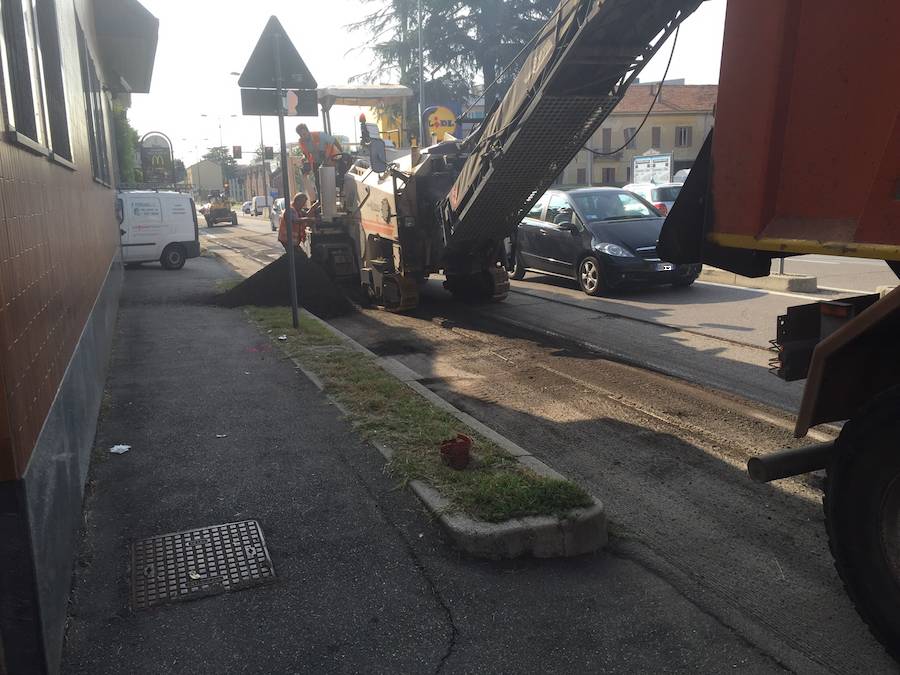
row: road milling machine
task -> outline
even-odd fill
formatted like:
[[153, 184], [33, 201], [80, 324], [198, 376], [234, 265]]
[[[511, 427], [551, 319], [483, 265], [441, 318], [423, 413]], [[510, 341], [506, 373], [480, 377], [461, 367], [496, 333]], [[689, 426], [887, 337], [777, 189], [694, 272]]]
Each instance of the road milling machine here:
[[339, 277], [352, 278], [356, 272], [371, 299], [389, 309], [404, 310], [417, 306], [419, 284], [431, 274], [444, 273], [445, 287], [455, 295], [471, 299], [502, 300], [508, 293], [506, 241], [522, 218], [603, 122], [656, 51], [703, 0], [563, 0], [546, 24], [529, 43], [520, 70], [503, 98], [491, 109], [478, 129], [464, 140], [448, 140], [387, 162], [381, 143], [373, 141], [369, 158], [340, 157], [337, 167], [323, 167], [319, 177], [322, 205], [338, 204], [332, 212], [323, 212], [322, 223], [310, 235], [311, 256]]

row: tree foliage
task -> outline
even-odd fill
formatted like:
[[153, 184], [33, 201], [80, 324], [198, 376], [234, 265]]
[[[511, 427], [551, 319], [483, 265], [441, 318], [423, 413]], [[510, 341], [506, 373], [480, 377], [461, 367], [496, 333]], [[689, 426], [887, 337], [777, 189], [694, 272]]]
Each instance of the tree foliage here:
[[139, 135], [130, 123], [127, 117], [127, 109], [116, 102], [112, 107], [112, 118], [116, 145], [119, 182], [123, 184], [135, 184], [142, 180], [141, 172], [136, 159], [140, 143]]
[[[494, 82], [507, 64], [511, 63], [555, 10], [558, 0], [422, 0], [423, 57], [426, 100], [462, 100], [471, 93], [478, 80], [486, 86]], [[372, 36], [370, 46], [375, 56], [372, 69], [359, 75], [360, 79], [371, 81], [383, 76], [385, 70], [397, 73], [400, 83], [418, 89], [418, 43], [417, 0], [364, 0], [367, 4], [379, 7], [348, 27], [352, 30], [369, 32]], [[502, 96], [517, 71], [518, 63], [503, 74], [496, 86], [486, 96], [485, 107], [490, 107], [496, 97]]]

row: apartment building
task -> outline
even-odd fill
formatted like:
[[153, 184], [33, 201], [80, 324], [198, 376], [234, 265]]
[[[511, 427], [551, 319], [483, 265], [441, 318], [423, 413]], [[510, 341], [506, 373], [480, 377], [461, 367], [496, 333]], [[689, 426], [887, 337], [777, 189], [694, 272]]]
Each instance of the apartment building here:
[[[587, 144], [561, 174], [558, 183], [568, 185], [607, 185], [622, 186], [632, 181], [632, 161], [634, 156], [654, 151], [673, 154], [673, 172], [692, 166], [707, 134], [713, 125], [718, 85], [685, 85], [681, 79], [664, 83], [654, 106], [653, 100], [659, 90], [659, 83], [635, 84], [628, 89], [624, 97]], [[640, 131], [635, 134], [652, 105], [652, 111]]]
[[131, 94], [149, 91], [157, 41], [158, 21], [136, 0], [30, 0], [1, 3], [2, 19], [0, 50], [2, 133], [0, 140], [0, 461], [0, 673], [58, 672], [62, 648], [68, 596], [81, 518], [82, 497], [104, 384], [122, 278], [118, 222], [115, 210], [115, 149], [111, 118], [112, 100], [128, 106]]

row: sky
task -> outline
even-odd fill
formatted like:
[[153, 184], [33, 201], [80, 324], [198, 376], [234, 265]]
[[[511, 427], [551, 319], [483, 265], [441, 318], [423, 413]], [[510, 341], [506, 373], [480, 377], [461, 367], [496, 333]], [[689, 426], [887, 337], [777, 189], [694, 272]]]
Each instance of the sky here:
[[[208, 147], [221, 144], [228, 146], [241, 145], [246, 153], [242, 162], [248, 161], [260, 141], [260, 118], [242, 116], [237, 78], [229, 73], [242, 71], [270, 15], [277, 16], [320, 86], [346, 84], [351, 77], [369, 69], [372, 57], [365, 47], [373, 36], [366, 30], [350, 32], [346, 26], [373, 11], [381, 0], [249, 0], [141, 0], [142, 4], [160, 20], [159, 39], [150, 94], [135, 94], [128, 116], [138, 132], [161, 131], [172, 139], [175, 156], [190, 164], [198, 160]], [[717, 83], [726, 0], [708, 0], [683, 24], [668, 79], [683, 78], [690, 84]], [[359, 109], [335, 106], [330, 115], [334, 132], [355, 139]], [[640, 74], [642, 82], [661, 78], [669, 56], [670, 41]], [[265, 145], [279, 146], [276, 117], [262, 117], [262, 132]], [[286, 121], [287, 142], [296, 141], [294, 127], [302, 120], [314, 130], [322, 127], [316, 118], [291, 118]], [[384, 72], [379, 81], [386, 83], [396, 81], [396, 73]]]

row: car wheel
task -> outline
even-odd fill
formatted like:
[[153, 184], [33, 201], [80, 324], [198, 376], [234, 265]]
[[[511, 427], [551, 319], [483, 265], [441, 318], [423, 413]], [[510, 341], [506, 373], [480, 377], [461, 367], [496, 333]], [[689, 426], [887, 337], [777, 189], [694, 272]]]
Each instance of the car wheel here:
[[184, 266], [186, 258], [184, 248], [179, 244], [170, 244], [163, 251], [160, 261], [162, 266], [168, 270], [176, 270], [180, 269]]
[[602, 274], [599, 261], [595, 256], [589, 255], [584, 258], [579, 264], [577, 274], [577, 281], [582, 291], [589, 296], [597, 296], [601, 294], [603, 289]]
[[506, 270], [509, 274], [510, 279], [517, 280], [521, 280], [525, 277], [526, 271], [525, 265], [520, 253], [517, 251], [514, 257], [514, 263], [511, 270], [510, 269]]

